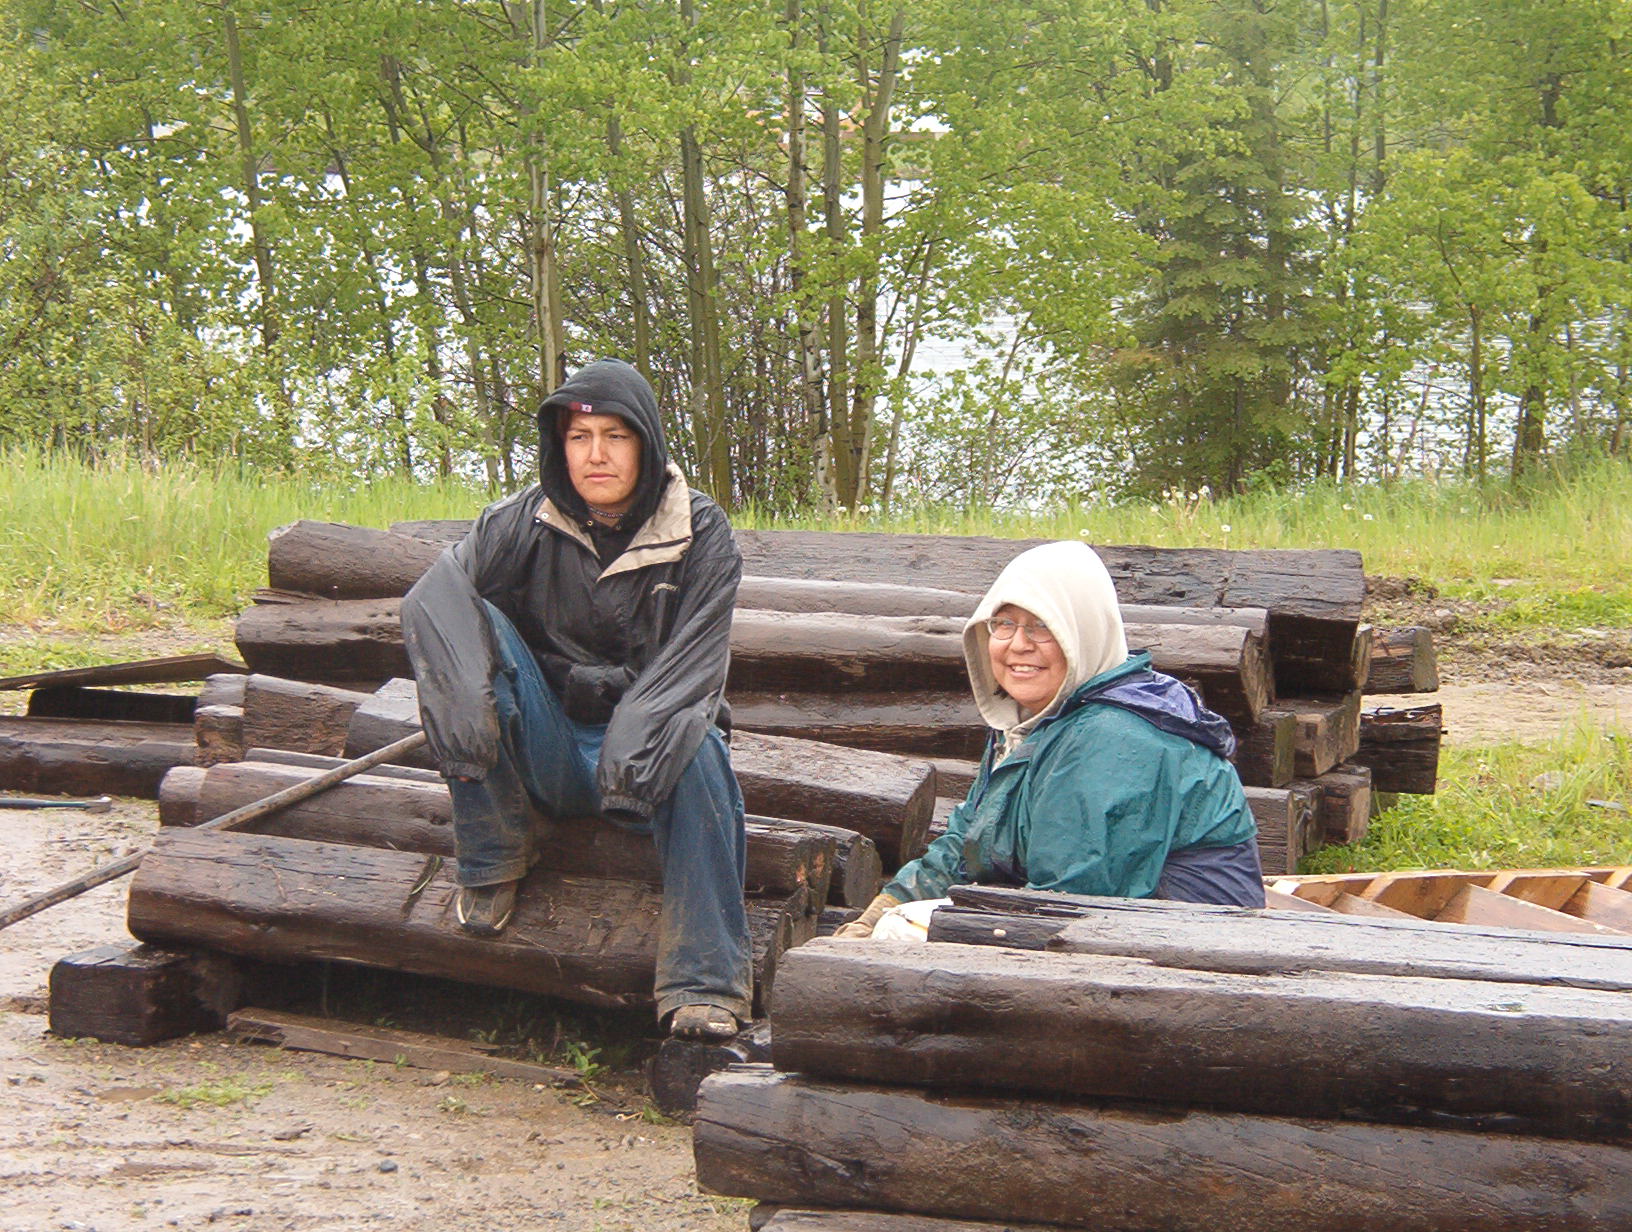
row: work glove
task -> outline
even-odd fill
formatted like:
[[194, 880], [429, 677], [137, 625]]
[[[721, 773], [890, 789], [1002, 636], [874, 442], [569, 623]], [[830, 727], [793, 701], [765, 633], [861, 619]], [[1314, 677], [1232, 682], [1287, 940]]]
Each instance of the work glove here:
[[628, 668], [620, 666], [605, 667], [579, 664], [572, 667], [568, 673], [562, 698], [563, 708], [568, 717], [582, 725], [603, 725], [608, 723], [617, 704], [632, 682], [633, 674]]
[[902, 901], [887, 893], [879, 893], [857, 919], [838, 928], [833, 935], [839, 938], [867, 938], [871, 936], [878, 922], [885, 913], [892, 908], [901, 905]]

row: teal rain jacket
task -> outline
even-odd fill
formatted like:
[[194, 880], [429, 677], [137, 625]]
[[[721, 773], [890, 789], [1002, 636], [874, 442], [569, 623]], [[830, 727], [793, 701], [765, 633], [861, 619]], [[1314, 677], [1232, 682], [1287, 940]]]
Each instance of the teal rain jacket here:
[[1092, 695], [1149, 671], [1150, 655], [1139, 654], [1085, 682], [1053, 713], [1044, 717], [1008, 757], [994, 766], [998, 741], [995, 732], [969, 796], [951, 815], [947, 829], [920, 858], [904, 866], [883, 891], [902, 901], [942, 897], [952, 884], [996, 883], [1078, 894], [1139, 898], [1153, 896], [1169, 854], [1187, 849], [1224, 848], [1256, 840], [1256, 826], [1234, 767], [1213, 749], [1184, 736], [1160, 729], [1146, 717]]

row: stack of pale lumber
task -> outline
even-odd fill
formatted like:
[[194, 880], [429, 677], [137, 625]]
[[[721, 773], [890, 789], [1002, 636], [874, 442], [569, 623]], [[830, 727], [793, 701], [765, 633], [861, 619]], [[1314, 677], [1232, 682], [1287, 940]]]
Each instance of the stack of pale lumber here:
[[1420, 921], [1047, 896], [1057, 927], [1042, 948], [817, 940], [785, 956], [771, 1017], [771, 1064], [739, 1065], [703, 1081], [694, 1132], [698, 1182], [714, 1192], [759, 1200], [752, 1226], [802, 1232], [986, 1232], [1024, 1227], [1173, 1232], [1337, 1232], [1364, 1226], [1411, 1232], [1461, 1228], [1601, 1230], [1632, 1224], [1632, 938], [1446, 926]]
[[[1359, 621], [1365, 581], [1358, 554], [1348, 551], [1241, 551], [1100, 547], [1122, 601], [1131, 645], [1151, 651], [1155, 666], [1188, 682], [1235, 726], [1242, 743], [1237, 763], [1259, 820], [1266, 872], [1289, 873], [1303, 854], [1326, 842], [1362, 838], [1377, 792], [1432, 791], [1438, 756], [1439, 708], [1390, 712], [1388, 723], [1362, 712], [1362, 694], [1437, 689], [1431, 641], [1425, 630], [1375, 631]], [[1036, 541], [940, 536], [739, 530], [745, 569], [733, 631], [728, 697], [736, 729], [936, 759], [943, 797], [962, 796], [986, 735], [969, 693], [960, 637], [961, 624], [1003, 565]], [[238, 647], [255, 672], [358, 688], [408, 674], [400, 627], [400, 597], [468, 523], [402, 523], [389, 531], [302, 521], [274, 533], [269, 552], [269, 586], [238, 622]]]

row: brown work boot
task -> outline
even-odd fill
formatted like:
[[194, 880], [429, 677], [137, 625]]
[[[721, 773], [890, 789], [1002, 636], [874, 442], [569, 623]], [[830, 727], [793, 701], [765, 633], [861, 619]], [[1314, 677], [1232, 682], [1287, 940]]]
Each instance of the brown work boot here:
[[670, 1020], [670, 1034], [678, 1038], [709, 1041], [720, 1041], [732, 1038], [740, 1031], [741, 1025], [734, 1013], [722, 1007], [710, 1004], [690, 1004], [681, 1007], [672, 1014]]
[[474, 887], [460, 887], [455, 897], [455, 912], [458, 923], [466, 932], [480, 936], [498, 936], [506, 928], [514, 914], [518, 881], [507, 881]]

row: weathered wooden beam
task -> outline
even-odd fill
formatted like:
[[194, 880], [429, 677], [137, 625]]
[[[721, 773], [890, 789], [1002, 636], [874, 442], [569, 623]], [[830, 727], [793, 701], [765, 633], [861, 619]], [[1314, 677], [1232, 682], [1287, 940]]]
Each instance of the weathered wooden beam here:
[[716, 1192], [781, 1204], [900, 1210], [953, 1218], [1036, 1221], [1113, 1232], [1193, 1232], [1236, 1227], [1262, 1232], [1348, 1232], [1357, 1227], [1385, 1227], [1394, 1232], [1440, 1232], [1452, 1228], [1498, 1227], [1529, 1232], [1609, 1232], [1632, 1224], [1632, 1188], [1625, 1185], [1632, 1154], [1620, 1146], [1517, 1136], [1193, 1111], [916, 1092], [908, 1089], [834, 1084], [745, 1065], [714, 1075], [702, 1085], [693, 1139], [699, 1185]]
[[1287, 786], [1295, 776], [1297, 733], [1297, 717], [1290, 712], [1271, 709], [1261, 714], [1258, 720], [1249, 726], [1237, 726], [1238, 741], [1235, 764], [1243, 785], [1276, 788]]
[[403, 643], [400, 622], [400, 598], [378, 599], [312, 600], [297, 603], [257, 604], [243, 611], [235, 626], [235, 641], [251, 671], [280, 678], [338, 683], [372, 683], [411, 674]]
[[[461, 930], [454, 919], [452, 868], [441, 857], [263, 835], [170, 828], [161, 830], [131, 884], [127, 925], [138, 938], [156, 943], [187, 944], [277, 962], [335, 960], [550, 995], [599, 1006], [641, 1006], [651, 1004], [661, 893], [653, 886], [633, 881], [584, 878], [536, 869], [521, 883], [515, 918], [501, 937], [475, 938]], [[774, 936], [755, 945], [760, 972], [781, 953], [780, 914]]]
[[1362, 712], [1359, 723], [1359, 746], [1349, 760], [1372, 768], [1374, 792], [1431, 794], [1436, 788], [1440, 747], [1443, 730], [1443, 708], [1438, 703], [1402, 709], [1379, 708]]
[[723, 1043], [669, 1037], [663, 1041], [647, 1067], [647, 1083], [653, 1102], [666, 1116], [686, 1118], [695, 1110], [699, 1085], [708, 1076], [736, 1064], [769, 1062], [771, 1041], [768, 1022], [761, 1019]]
[[401, 598], [440, 555], [442, 547], [410, 536], [347, 524], [303, 520], [274, 529], [269, 535], [268, 576], [271, 588], [329, 599]]
[[187, 724], [153, 723], [0, 716], [0, 788], [37, 794], [118, 795], [154, 798], [164, 774], [177, 765], [192, 764], [196, 757], [193, 727]]
[[49, 979], [49, 1026], [53, 1033], [63, 1038], [87, 1038], [133, 1046], [145, 1046], [182, 1035], [219, 1030], [237, 1000], [242, 982], [233, 960], [208, 951], [115, 943], [69, 955], [53, 965]]
[[[1632, 992], [1632, 939], [1584, 933], [1539, 935], [1532, 931], [1488, 926], [1458, 926], [1417, 918], [1373, 918], [1354, 915], [1202, 908], [1147, 900], [1082, 900], [1075, 905], [1076, 916], [1050, 946], [1064, 951], [1143, 958], [1162, 965], [1247, 974], [1322, 971], [1574, 987]], [[1061, 916], [1074, 907], [1064, 901], [1053, 906]], [[961, 887], [953, 887], [954, 902], [967, 897]]]
[[197, 698], [182, 694], [140, 693], [126, 690], [96, 689], [79, 686], [54, 686], [37, 689], [30, 694], [25, 713], [31, 717], [39, 717], [191, 724]]
[[1466, 884], [1432, 917], [1437, 921], [1453, 923], [1471, 923], [1521, 929], [1614, 936], [1629, 936], [1622, 930], [1557, 911], [1529, 901], [1476, 885]]
[[[731, 757], [748, 813], [817, 822], [855, 831], [870, 838], [892, 869], [921, 853], [934, 799], [934, 771], [926, 762], [885, 753], [757, 733], [741, 723], [731, 736]], [[348, 755], [358, 755], [420, 728], [415, 682], [399, 679], [388, 682], [353, 714], [347, 745]]]
[[250, 746], [282, 748], [330, 756], [341, 755], [346, 749], [347, 735], [353, 715], [371, 697], [368, 693], [255, 673], [245, 678], [243, 702], [245, 742]]
[[1370, 767], [1349, 763], [1340, 763], [1316, 778], [1295, 780], [1292, 786], [1307, 788], [1313, 795], [1315, 812], [1314, 823], [1316, 844], [1350, 844], [1360, 842], [1367, 834], [1371, 813], [1372, 778]]
[[927, 935], [929, 941], [965, 945], [990, 946], [1039, 951], [1047, 949], [1049, 941], [1066, 927], [1069, 918], [1018, 914], [1008, 915], [990, 911], [950, 906], [938, 908], [932, 913]]
[[1286, 788], [1245, 788], [1246, 799], [1258, 826], [1258, 847], [1263, 873], [1268, 876], [1295, 872], [1298, 861], [1318, 844], [1315, 816], [1315, 791], [1310, 788], [1290, 786]]
[[737, 730], [885, 752], [926, 757], [979, 758], [989, 732], [968, 690], [930, 693], [796, 694], [757, 693], [731, 694], [732, 720]]
[[235, 1040], [271, 1044], [285, 1049], [382, 1062], [453, 1073], [486, 1074], [556, 1088], [582, 1087], [582, 1080], [571, 1070], [493, 1055], [493, 1047], [396, 1028], [347, 1023], [333, 1019], [257, 1007], [236, 1010], [227, 1016], [226, 1029]]
[[1362, 691], [1368, 694], [1391, 694], [1433, 692], [1440, 688], [1432, 631], [1424, 627], [1410, 626], [1401, 628], [1385, 628], [1377, 630], [1371, 660]]
[[[245, 828], [250, 832], [314, 841], [350, 844], [449, 857], [455, 855], [451, 800], [445, 784], [406, 781], [361, 774], [313, 798], [288, 807]], [[181, 767], [167, 775], [160, 789], [160, 825], [194, 826], [312, 777], [309, 769], [246, 761], [205, 768]], [[540, 842], [541, 862], [556, 871], [588, 877], [625, 878], [660, 885], [662, 874], [653, 839], [590, 817], [560, 819]], [[804, 887], [817, 900], [825, 902], [834, 864], [835, 837], [790, 823], [772, 826], [752, 821], [747, 828], [747, 887], [750, 894], [787, 896]]]
[[853, 830], [811, 822], [749, 814], [748, 824], [771, 828], [789, 828], [798, 833], [807, 833], [833, 842], [832, 871], [825, 903], [862, 909], [871, 902], [883, 885], [882, 861], [876, 845], [870, 838]]
[[821, 1210], [790, 1208], [769, 1209], [757, 1223], [752, 1212], [750, 1218], [751, 1232], [1056, 1232], [1060, 1225], [1021, 1224], [1006, 1220], [997, 1223], [946, 1219], [909, 1214], [851, 1210]]
[[1536, 986], [1515, 1003], [1510, 984], [1358, 974], [1233, 974], [1162, 967], [1140, 959], [882, 942], [863, 945], [823, 938], [783, 955], [771, 1019], [777, 1068], [824, 1079], [990, 1090], [1063, 1097], [1140, 1099], [1277, 1115], [1408, 1123], [1453, 1117], [1465, 1128], [1497, 1128], [1565, 1137], [1632, 1138], [1632, 999], [1616, 992]]
[[1291, 713], [1296, 720], [1295, 769], [1299, 777], [1312, 778], [1325, 773], [1341, 762], [1360, 759], [1354, 756], [1360, 745], [1360, 694], [1357, 690], [1339, 698], [1279, 698], [1266, 714]]

